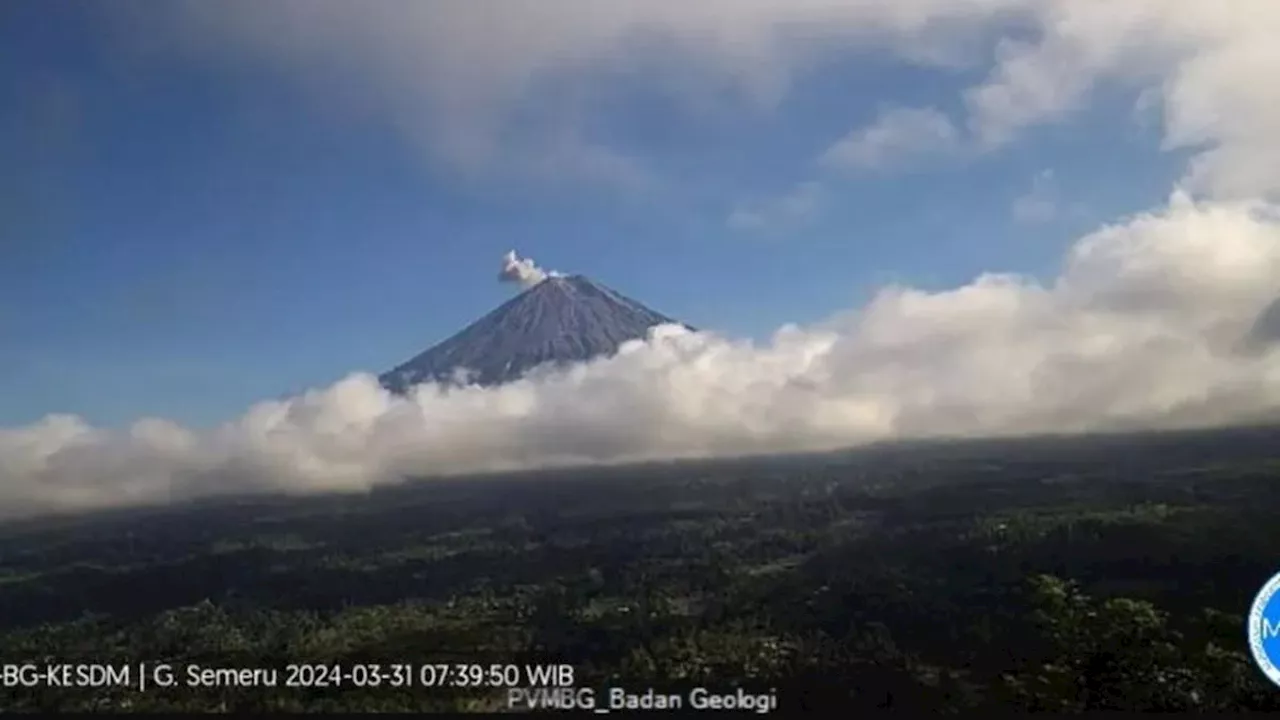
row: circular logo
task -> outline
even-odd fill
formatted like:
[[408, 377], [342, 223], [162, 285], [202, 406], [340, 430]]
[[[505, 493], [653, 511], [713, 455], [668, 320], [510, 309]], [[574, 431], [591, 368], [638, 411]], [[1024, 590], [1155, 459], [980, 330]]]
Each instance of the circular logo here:
[[1261, 589], [1253, 602], [1247, 625], [1248, 641], [1256, 666], [1274, 683], [1280, 687], [1280, 572], [1269, 580]]

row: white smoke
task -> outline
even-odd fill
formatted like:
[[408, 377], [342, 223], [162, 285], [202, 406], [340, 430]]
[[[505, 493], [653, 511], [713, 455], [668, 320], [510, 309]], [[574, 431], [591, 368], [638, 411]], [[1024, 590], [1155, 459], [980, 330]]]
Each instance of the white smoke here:
[[516, 282], [526, 289], [536, 285], [549, 277], [560, 276], [557, 271], [545, 271], [534, 263], [532, 259], [519, 257], [513, 249], [503, 256], [503, 263], [498, 277], [501, 282]]
[[1280, 209], [1257, 202], [1198, 202], [1176, 192], [1166, 207], [1099, 230], [1074, 244], [1057, 278], [1047, 285], [1017, 276], [986, 275], [961, 288], [934, 293], [900, 287], [884, 289], [868, 306], [812, 328], [784, 327], [764, 346], [674, 327], [656, 328], [650, 341], [629, 343], [618, 355], [491, 389], [472, 387], [446, 392], [426, 384], [405, 398], [390, 395], [364, 373], [288, 401], [264, 402], [218, 430], [197, 433], [163, 420], [143, 420], [124, 433], [95, 430], [74, 417], [53, 416], [29, 427], [0, 430], [0, 507], [7, 514], [106, 507], [231, 492], [360, 490], [401, 479], [518, 468], [828, 449], [893, 438], [1024, 434], [1046, 431], [1207, 426], [1272, 417], [1280, 404], [1280, 350], [1275, 342], [1246, 342], [1280, 291]]

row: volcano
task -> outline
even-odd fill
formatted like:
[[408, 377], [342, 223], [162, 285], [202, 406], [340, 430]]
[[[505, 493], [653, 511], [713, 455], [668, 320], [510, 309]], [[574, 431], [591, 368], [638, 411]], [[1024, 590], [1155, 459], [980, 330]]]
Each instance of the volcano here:
[[685, 325], [582, 275], [548, 277], [487, 314], [458, 333], [378, 377], [383, 387], [401, 394], [414, 385], [429, 382], [456, 384], [464, 381], [484, 386], [500, 385], [520, 378], [533, 368], [550, 363], [561, 365], [614, 354], [627, 341], [645, 338], [651, 327], [667, 324]]

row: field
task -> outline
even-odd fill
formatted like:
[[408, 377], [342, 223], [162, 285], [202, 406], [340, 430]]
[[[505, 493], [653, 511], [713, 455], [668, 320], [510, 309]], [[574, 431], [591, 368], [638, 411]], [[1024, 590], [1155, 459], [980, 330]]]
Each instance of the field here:
[[[412, 483], [368, 495], [240, 500], [0, 526], [0, 649], [4, 662], [139, 663], [264, 669], [295, 663], [405, 665], [571, 663], [577, 686], [774, 691], [780, 709], [889, 708], [897, 710], [1280, 709], [1280, 692], [1265, 682], [1246, 654], [1243, 620], [1255, 592], [1280, 566], [1280, 430], [1245, 429], [1204, 433], [902, 445], [828, 455], [555, 472]], [[82, 710], [476, 710], [505, 708], [506, 692], [493, 688], [351, 687], [326, 688], [1, 688], [0, 708]]]

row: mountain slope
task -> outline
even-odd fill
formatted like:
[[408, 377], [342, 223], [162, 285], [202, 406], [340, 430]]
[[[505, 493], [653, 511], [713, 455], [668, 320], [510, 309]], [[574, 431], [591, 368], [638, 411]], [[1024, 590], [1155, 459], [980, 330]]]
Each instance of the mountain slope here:
[[620, 345], [629, 340], [645, 337], [650, 327], [663, 324], [682, 324], [581, 275], [550, 277], [507, 302], [453, 336], [379, 377], [384, 387], [399, 393], [414, 385], [429, 381], [448, 382], [458, 379], [461, 373], [469, 373], [469, 380], [484, 386], [497, 385], [517, 379], [533, 368], [548, 362], [569, 363], [615, 353]]

